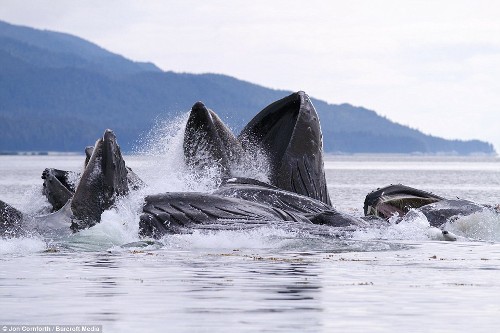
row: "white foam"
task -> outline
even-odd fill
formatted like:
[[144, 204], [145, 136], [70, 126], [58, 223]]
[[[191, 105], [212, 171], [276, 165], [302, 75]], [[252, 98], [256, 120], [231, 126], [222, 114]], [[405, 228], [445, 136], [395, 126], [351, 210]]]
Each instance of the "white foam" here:
[[168, 192], [181, 192], [192, 191], [207, 192], [215, 189], [220, 182], [220, 176], [217, 168], [207, 168], [202, 172], [194, 173], [185, 165], [183, 147], [185, 126], [189, 116], [189, 112], [182, 115], [169, 121], [158, 121], [151, 131], [146, 136], [143, 143], [138, 147], [137, 151], [141, 158], [141, 163], [137, 170], [138, 175], [148, 186], [146, 193], [153, 194]]
[[398, 224], [399, 217], [395, 216], [389, 220], [390, 225], [386, 227], [363, 229], [359, 229], [353, 233], [353, 238], [361, 240], [373, 240], [377, 239], [392, 240], [411, 240], [415, 241], [430, 240], [445, 240], [441, 229], [430, 226], [429, 222], [423, 213], [415, 210], [409, 211]]
[[466, 216], [460, 217], [452, 222], [449, 222], [444, 225], [444, 229], [450, 231], [459, 236], [475, 240], [496, 242], [500, 242], [500, 215], [492, 210], [485, 209], [485, 210]]
[[162, 241], [167, 249], [183, 249], [187, 250], [198, 249], [222, 249], [226, 250], [239, 249], [253, 249], [276, 248], [286, 246], [291, 240], [296, 238], [296, 234], [290, 231], [269, 226], [248, 230], [239, 230], [201, 231], [197, 230], [190, 234], [182, 234], [168, 235], [163, 237]]
[[104, 250], [114, 246], [118, 246], [126, 243], [130, 243], [139, 240], [138, 232], [139, 228], [139, 218], [142, 205], [143, 194], [137, 191], [131, 193], [127, 196], [119, 199], [111, 209], [104, 211], [101, 215], [101, 222], [90, 228], [71, 235], [66, 240], [69, 247], [84, 250]]
[[262, 150], [257, 148], [256, 148], [246, 150], [242, 157], [238, 162], [231, 165], [231, 172], [233, 177], [241, 177], [252, 178], [264, 182], [269, 182], [270, 167], [268, 159], [266, 155]]
[[34, 237], [24, 237], [22, 238], [0, 239], [0, 255], [9, 254], [24, 255], [44, 251], [47, 247], [46, 243], [42, 239]]

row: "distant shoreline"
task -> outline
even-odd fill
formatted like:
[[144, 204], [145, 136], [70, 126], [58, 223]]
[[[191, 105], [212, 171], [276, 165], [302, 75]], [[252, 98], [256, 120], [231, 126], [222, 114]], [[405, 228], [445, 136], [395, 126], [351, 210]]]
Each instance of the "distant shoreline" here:
[[79, 152], [69, 152], [47, 151], [0, 151], [0, 156], [73, 156], [84, 155], [83, 153]]
[[[496, 153], [489, 153], [479, 152], [467, 154], [459, 154], [455, 152], [448, 152], [426, 153], [417, 152], [409, 153], [361, 153], [339, 152], [324, 152], [324, 156], [353, 156], [368, 157], [372, 156], [376, 157], [385, 156], [398, 157], [396, 156], [434, 157], [432, 156], [441, 157], [496, 157], [500, 155]], [[0, 156], [81, 156], [85, 154], [79, 152], [71, 152], [49, 151], [0, 151]], [[129, 152], [124, 152], [124, 155], [136, 155], [140, 156], [145, 154], [139, 154], [131, 151]]]

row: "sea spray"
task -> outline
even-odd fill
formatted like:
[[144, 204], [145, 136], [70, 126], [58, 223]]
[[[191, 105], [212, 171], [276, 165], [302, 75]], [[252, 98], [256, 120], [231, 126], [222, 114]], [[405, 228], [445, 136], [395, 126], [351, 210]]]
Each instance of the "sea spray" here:
[[379, 228], [365, 228], [356, 230], [352, 235], [353, 239], [364, 240], [373, 240], [377, 239], [390, 240], [411, 240], [415, 241], [430, 240], [445, 240], [440, 229], [430, 226], [429, 222], [423, 213], [417, 210], [412, 209], [401, 219], [399, 215], [395, 215], [389, 219], [389, 226], [383, 226]]
[[[153, 194], [167, 192], [209, 192], [214, 190], [220, 185], [222, 176], [219, 169], [216, 165], [195, 170], [188, 167], [185, 162], [183, 142], [186, 124], [190, 113], [185, 113], [173, 119], [158, 121], [150, 132], [146, 134], [135, 150], [138, 156], [143, 157], [140, 176], [148, 185], [148, 193]], [[267, 157], [263, 151], [255, 147], [246, 150], [240, 158], [235, 160], [230, 166], [232, 177], [243, 177], [256, 179], [265, 182], [269, 181], [269, 165]], [[203, 150], [199, 149], [197, 159], [209, 158], [209, 154], [204, 154]], [[204, 163], [205, 166], [211, 163]]]
[[9, 239], [4, 239], [0, 238], [0, 254], [3, 255], [9, 254], [12, 255], [24, 255], [36, 252], [40, 252], [47, 249], [47, 244], [42, 238], [34, 237], [13, 238]]
[[231, 165], [231, 175], [234, 177], [242, 177], [255, 179], [264, 182], [269, 183], [270, 166], [268, 158], [263, 150], [256, 147], [248, 148], [248, 146], [243, 155], [238, 161], [238, 162]]
[[201, 173], [195, 174], [185, 165], [183, 146], [185, 126], [190, 113], [185, 113], [169, 121], [166, 120], [158, 121], [153, 128], [138, 145], [136, 149], [137, 155], [141, 157], [141, 162], [139, 176], [148, 185], [147, 194], [154, 194], [168, 192], [179, 192], [194, 191], [207, 192], [213, 190], [220, 183], [216, 168], [207, 168]]
[[500, 242], [500, 215], [496, 212], [490, 209], [486, 209], [467, 216], [461, 216], [457, 218], [452, 222], [448, 222], [442, 227], [446, 230], [448, 230], [459, 236], [478, 241]]
[[224, 249], [228, 250], [237, 249], [251, 249], [278, 248], [289, 243], [291, 239], [295, 239], [296, 235], [293, 231], [289, 231], [271, 226], [267, 226], [248, 230], [222, 230], [216, 231], [196, 230], [192, 233], [188, 234], [177, 234], [164, 236], [161, 241], [165, 244], [166, 249], [186, 250], [195, 249]]

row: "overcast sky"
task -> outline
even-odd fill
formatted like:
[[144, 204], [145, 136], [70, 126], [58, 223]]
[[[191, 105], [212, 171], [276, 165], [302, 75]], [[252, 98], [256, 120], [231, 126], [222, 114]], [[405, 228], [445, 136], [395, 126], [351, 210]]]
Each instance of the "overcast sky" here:
[[215, 72], [225, 74], [272, 88], [306, 91], [309, 95], [334, 103], [348, 103], [369, 108], [393, 120], [431, 134], [448, 138], [489, 140], [500, 153], [500, 1], [434, 1], [380, 0], [376, 1], [256, 0], [201, 1], [103, 0], [88, 1], [46, 0], [0, 0], [0, 19], [11, 23], [70, 33], [91, 41], [111, 51], [137, 61], [151, 61], [164, 70], [197, 73]]

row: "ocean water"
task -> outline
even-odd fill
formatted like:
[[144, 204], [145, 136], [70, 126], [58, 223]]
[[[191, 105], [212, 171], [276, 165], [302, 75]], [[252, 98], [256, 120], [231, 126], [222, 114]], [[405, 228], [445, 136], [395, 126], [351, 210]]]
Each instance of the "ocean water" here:
[[[458, 236], [456, 243], [443, 241], [438, 230], [430, 228], [424, 217], [380, 229], [359, 230], [343, 238], [320, 236], [301, 231], [300, 227], [275, 224], [254, 230], [209, 232], [167, 236], [157, 245], [126, 247], [121, 245], [137, 241], [138, 218], [144, 194], [168, 191], [208, 191], [218, 185], [210, 170], [203, 176], [188, 174], [183, 165], [179, 137], [174, 127], [164, 141], [150, 141], [138, 154], [125, 156], [126, 163], [151, 186], [119, 201], [114, 209], [104, 212], [101, 224], [63, 239], [44, 239], [36, 236], [20, 239], [0, 240], [0, 324], [41, 325], [103, 325], [103, 332], [460, 332], [495, 332], [500, 324], [500, 218], [484, 213], [460, 219], [446, 228]], [[356, 155], [352, 156], [326, 156], [325, 166], [330, 194], [337, 209], [362, 216], [363, 199], [369, 191], [393, 183], [402, 183], [449, 197], [458, 197], [495, 206], [500, 203], [500, 160], [496, 157], [404, 156]], [[49, 206], [41, 194], [41, 172], [47, 167], [78, 171], [82, 168], [84, 156], [0, 156], [0, 199], [30, 214], [43, 212]], [[254, 159], [251, 176], [265, 179], [265, 165]]]

